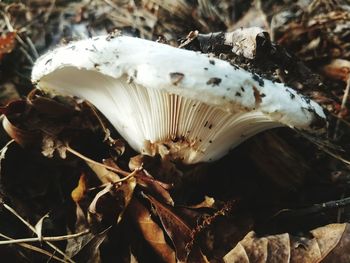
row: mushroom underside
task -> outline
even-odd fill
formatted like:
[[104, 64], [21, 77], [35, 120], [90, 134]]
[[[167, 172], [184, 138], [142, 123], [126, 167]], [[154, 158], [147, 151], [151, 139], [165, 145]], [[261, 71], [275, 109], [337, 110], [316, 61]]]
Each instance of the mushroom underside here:
[[237, 110], [228, 112], [222, 108], [159, 89], [151, 88], [146, 88], [133, 82], [126, 75], [116, 79], [95, 71], [70, 67], [63, 67], [42, 77], [39, 83], [40, 88], [60, 94], [76, 96], [89, 101], [99, 109], [134, 150], [144, 154], [153, 155], [157, 153], [170, 156], [171, 159], [177, 159], [188, 164], [218, 160], [230, 150], [248, 138], [264, 130], [282, 126], [281, 122], [274, 121], [270, 115], [257, 110], [248, 111], [238, 107]]

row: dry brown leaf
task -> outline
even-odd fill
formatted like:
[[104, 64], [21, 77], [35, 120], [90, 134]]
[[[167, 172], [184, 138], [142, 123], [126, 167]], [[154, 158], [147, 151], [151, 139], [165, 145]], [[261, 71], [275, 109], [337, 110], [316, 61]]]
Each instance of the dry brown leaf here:
[[69, 103], [73, 103], [68, 99], [70, 98], [62, 98], [60, 97], [61, 102], [57, 101], [54, 99], [49, 97], [45, 97], [43, 93], [39, 90], [35, 89], [28, 94], [27, 99], [29, 104], [37, 111], [42, 114], [48, 115], [52, 118], [62, 117], [65, 118], [73, 116], [76, 112], [75, 111], [76, 109], [72, 106], [74, 105], [69, 105]]
[[206, 258], [202, 253], [199, 247], [194, 243], [193, 236], [193, 230], [184, 219], [177, 214], [173, 207], [166, 205], [161, 203], [153, 197], [149, 195], [144, 195], [148, 199], [155, 209], [157, 213], [166, 232], [172, 241], [176, 251], [176, 255], [177, 259], [181, 262], [188, 262], [190, 256], [190, 262], [208, 262]]
[[[107, 236], [110, 227], [101, 230], [96, 233], [89, 233], [85, 235], [72, 239], [68, 239], [67, 242], [66, 249], [65, 253], [70, 257], [74, 259], [74, 262], [89, 262], [93, 263], [97, 262], [101, 262], [99, 247], [104, 240]], [[85, 231], [88, 227], [88, 223], [86, 218], [84, 212], [78, 204], [76, 204], [76, 216], [75, 231]]]
[[14, 49], [16, 42], [16, 37], [17, 33], [15, 32], [9, 32], [4, 36], [0, 37], [0, 61], [4, 56], [5, 54], [9, 53]]
[[79, 203], [84, 197], [88, 188], [87, 185], [87, 181], [86, 176], [84, 173], [80, 176], [79, 181], [77, 187], [71, 192], [71, 196], [73, 200], [75, 203]]
[[[330, 263], [334, 262], [341, 263], [350, 262], [350, 225], [346, 223], [346, 226], [341, 238], [334, 248], [329, 254], [324, 257], [323, 263]], [[312, 233], [315, 235], [321, 234], [320, 232], [318, 233]]]
[[249, 263], [253, 262], [258, 263], [269, 262], [267, 263], [300, 262], [310, 263], [323, 262], [328, 262], [347, 263], [350, 259], [349, 247], [350, 243], [350, 229], [349, 224], [332, 224], [315, 229], [310, 232], [311, 237], [306, 235], [305, 237], [292, 236], [286, 233], [277, 235], [262, 237], [258, 237], [254, 231], [250, 232], [228, 253], [224, 256], [224, 262], [229, 263], [239, 262], [245, 263]]
[[215, 201], [215, 199], [211, 197], [207, 196], [205, 196], [203, 201], [197, 204], [190, 206], [188, 207], [193, 209], [204, 208], [213, 208]]
[[25, 111], [27, 104], [25, 100], [19, 100], [21, 99], [13, 101], [12, 101], [7, 104], [8, 105], [2, 106], [0, 108], [0, 114], [4, 114], [7, 115], [15, 113], [22, 113]]
[[171, 186], [155, 179], [145, 171], [140, 171], [136, 176], [137, 181], [138, 185], [139, 185], [150, 191], [154, 194], [158, 196], [166, 203], [173, 206], [174, 202], [168, 190], [169, 190]]
[[42, 231], [44, 220], [47, 218], [49, 218], [49, 213], [45, 214], [42, 218], [41, 216], [40, 220], [36, 223], [35, 228], [36, 232], [35, 232], [37, 235], [40, 241], [42, 241]]
[[136, 179], [133, 177], [121, 184], [109, 184], [95, 196], [89, 207], [89, 221], [93, 223], [99, 222], [103, 222], [108, 225], [119, 223], [122, 218], [122, 216], [132, 197], [136, 184]]
[[111, 171], [100, 165], [96, 165], [96, 164], [90, 162], [86, 162], [87, 165], [91, 168], [98, 178], [103, 184], [108, 183], [112, 183], [120, 180], [120, 177], [115, 173]]
[[170, 206], [165, 205], [161, 203], [151, 196], [147, 196], [147, 198], [151, 203], [154, 207], [160, 219], [165, 230], [172, 241], [176, 250], [176, 255], [179, 260], [184, 262], [187, 260], [190, 250], [186, 245], [192, 242], [192, 231], [190, 227], [185, 223], [183, 219], [178, 216], [172, 209]]
[[129, 206], [128, 212], [132, 218], [138, 226], [143, 235], [145, 239], [151, 246], [164, 262], [170, 262], [168, 263], [176, 262], [175, 253], [173, 249], [166, 242], [163, 230], [159, 227], [157, 223], [155, 223], [151, 217], [151, 213], [141, 203], [135, 199], [132, 199]]
[[29, 146], [36, 145], [40, 144], [41, 135], [39, 131], [35, 130], [32, 131], [21, 129], [15, 126], [7, 117], [8, 116], [4, 116], [2, 123], [4, 129], [9, 136], [17, 143], [22, 146]]
[[15, 141], [22, 146], [31, 145], [37, 144], [41, 138], [39, 131], [35, 130], [27, 130], [20, 128], [12, 121], [11, 117], [12, 115], [23, 114], [27, 109], [28, 105], [25, 100], [17, 100], [11, 102], [4, 106], [0, 106], [0, 114], [4, 114], [4, 119], [3, 117], [2, 124], [4, 129], [9, 136]]
[[350, 71], [350, 61], [343, 59], [335, 59], [321, 68], [323, 74], [324, 72], [325, 76], [329, 77], [333, 79], [338, 79], [343, 81], [346, 83], [349, 77]]
[[94, 235], [82, 248], [73, 258], [76, 262], [80, 262], [95, 263], [102, 262], [100, 257], [100, 253], [99, 248], [100, 246], [107, 236], [110, 227]]

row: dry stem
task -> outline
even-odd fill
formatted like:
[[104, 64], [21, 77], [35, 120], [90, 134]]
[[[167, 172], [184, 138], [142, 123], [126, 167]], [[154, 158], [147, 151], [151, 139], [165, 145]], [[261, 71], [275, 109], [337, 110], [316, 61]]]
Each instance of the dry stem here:
[[68, 145], [66, 145], [66, 150], [71, 153], [87, 162], [100, 166], [109, 170], [115, 172], [125, 177], [120, 179], [119, 180], [114, 182], [115, 183], [122, 182], [127, 180], [136, 174], [134, 172], [130, 173], [123, 170], [100, 163], [85, 156], [77, 151], [73, 149]]
[[[32, 250], [45, 255], [49, 257], [50, 259], [52, 258], [60, 262], [66, 262], [66, 261], [61, 259], [49, 252], [43, 249], [39, 248], [35, 246], [24, 243], [18, 243], [17, 245], [21, 246], [28, 249]], [[12, 238], [0, 233], [0, 237], [5, 238], [3, 239], [13, 240]]]
[[14, 239], [2, 241], [0, 241], [0, 245], [14, 244], [21, 243], [33, 242], [48, 241], [61, 241], [76, 238], [87, 234], [91, 231], [88, 230], [87, 230], [77, 233], [68, 235], [49, 237], [44, 237], [40, 238], [38, 237], [32, 238]]
[[[38, 235], [37, 231], [36, 231], [35, 227], [34, 227], [30, 224], [23, 218], [11, 207], [5, 203], [2, 203], [3, 207], [5, 208], [14, 215], [23, 223], [32, 231], [37, 235]], [[57, 247], [48, 241], [44, 241], [45, 243], [56, 251], [63, 256], [64, 256], [65, 260], [71, 263], [74, 263], [74, 261], [69, 258], [66, 254]]]

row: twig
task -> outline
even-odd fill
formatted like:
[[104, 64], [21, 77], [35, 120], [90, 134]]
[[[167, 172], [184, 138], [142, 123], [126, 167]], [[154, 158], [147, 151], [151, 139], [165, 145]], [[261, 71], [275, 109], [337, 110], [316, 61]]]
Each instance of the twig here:
[[330, 115], [336, 118], [341, 122], [342, 122], [348, 126], [350, 126], [350, 122], [342, 118], [339, 118], [338, 115], [331, 112], [329, 112]]
[[73, 234], [60, 236], [46, 237], [38, 238], [40, 237], [28, 238], [18, 239], [14, 239], [2, 241], [0, 241], [0, 245], [4, 245], [20, 243], [36, 242], [40, 242], [41, 240], [46, 241], [61, 241], [75, 238], [86, 235], [87, 234], [91, 232], [89, 230], [85, 230], [85, 231]]
[[33, 54], [35, 59], [36, 59], [40, 56], [39, 55], [35, 47], [35, 46], [31, 40], [27, 35], [26, 37], [26, 41], [31, 49], [32, 50], [32, 54]]
[[[33, 59], [29, 54], [27, 50], [30, 46], [27, 45], [21, 38], [17, 33], [16, 36], [16, 40], [20, 43], [21, 47], [19, 48], [21, 51], [33, 66], [34, 63], [34, 61]], [[17, 32], [16, 31], [13, 26], [12, 27], [9, 17], [5, 14], [7, 13], [1, 12], [2, 15], [4, 19], [6, 25], [9, 31], [13, 32]], [[34, 49], [37, 55], [37, 53], [35, 47], [34, 48]], [[31, 43], [32, 45], [32, 42]]]
[[305, 138], [315, 145], [320, 149], [329, 155], [338, 160], [343, 162], [344, 163], [348, 165], [350, 165], [350, 161], [332, 152], [325, 147], [325, 146], [318, 142], [310, 138], [310, 136], [304, 133], [299, 131], [299, 135], [300, 134]]
[[350, 75], [349, 73], [347, 80], [346, 88], [345, 88], [339, 113], [338, 114], [338, 120], [337, 120], [335, 128], [334, 133], [333, 139], [335, 140], [337, 137], [337, 135], [340, 123], [340, 119], [342, 118], [342, 112], [346, 105], [347, 100], [349, 95], [350, 87]]
[[51, 15], [56, 3], [56, 0], [51, 0], [51, 3], [49, 7], [46, 11], [44, 17], [44, 21], [47, 22], [50, 16]]
[[[18, 243], [17, 245], [21, 246], [22, 247], [26, 248], [30, 250], [32, 250], [45, 255], [49, 257], [50, 259], [52, 258], [60, 262], [65, 262], [67, 261], [63, 260], [60, 258], [45, 250], [32, 245], [31, 245], [24, 243]], [[0, 233], [0, 237], [5, 238], [3, 239], [13, 240], [13, 238], [12, 238]]]
[[[5, 23], [7, 27], [10, 32], [14, 32], [16, 31], [13, 26], [12, 27], [9, 17], [5, 14], [7, 13], [1, 12], [2, 15], [4, 19]], [[21, 39], [19, 35], [17, 33], [16, 38], [16, 40], [23, 46], [26, 48], [28, 48], [28, 47], [25, 42]]]
[[[3, 207], [5, 208], [14, 215], [23, 223], [34, 233], [37, 234], [36, 231], [35, 227], [34, 227], [30, 224], [22, 217], [11, 207], [5, 203], [2, 203]], [[57, 247], [48, 241], [45, 241], [45, 243], [56, 251], [63, 256], [64, 256], [65, 260], [71, 262], [69, 263], [74, 263], [74, 261], [69, 258], [66, 254]]]
[[135, 172], [129, 173], [123, 170], [113, 167], [103, 164], [93, 160], [88, 157], [87, 157], [73, 149], [70, 146], [66, 145], [66, 150], [71, 153], [84, 160], [88, 162], [105, 168], [112, 171], [120, 174], [124, 176], [124, 178], [122, 178], [115, 182], [114, 183], [122, 182], [127, 180], [131, 177], [135, 175]]
[[91, 191], [96, 190], [101, 188], [105, 188], [107, 185], [112, 184], [114, 185], [123, 181], [125, 181], [131, 178], [132, 177], [134, 177], [139, 171], [143, 170], [142, 166], [141, 168], [136, 169], [127, 176], [117, 181], [116, 181], [105, 183], [101, 185], [94, 187], [89, 188], [88, 191]]
[[313, 205], [309, 207], [300, 209], [284, 209], [277, 212], [273, 217], [276, 217], [281, 215], [282, 214], [289, 214], [287, 215], [282, 215], [285, 216], [296, 216], [294, 217], [304, 216], [321, 212], [325, 210], [335, 209], [338, 208], [348, 206], [350, 205], [350, 197], [340, 199]]
[[20, 48], [19, 46], [19, 49], [24, 55], [33, 66], [34, 62], [34, 61], [30, 55], [26, 50], [26, 49], [21, 46]]

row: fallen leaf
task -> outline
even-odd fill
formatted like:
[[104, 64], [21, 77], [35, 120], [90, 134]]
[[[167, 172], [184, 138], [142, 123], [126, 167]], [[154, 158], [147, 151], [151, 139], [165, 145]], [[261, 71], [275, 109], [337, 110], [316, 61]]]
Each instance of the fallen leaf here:
[[335, 79], [339, 79], [345, 82], [346, 83], [349, 77], [350, 71], [350, 61], [342, 59], [334, 59], [328, 64], [324, 66], [323, 65], [322, 71], [326, 76]]
[[108, 184], [104, 189], [97, 193], [94, 199], [91, 203], [89, 207], [89, 222], [94, 224], [102, 222], [104, 224], [111, 225], [117, 223], [119, 223], [122, 218], [122, 216], [132, 197], [136, 184], [136, 178], [131, 178], [121, 184]]
[[36, 89], [34, 89], [28, 94], [27, 99], [31, 106], [37, 111], [41, 114], [45, 114], [46, 115], [51, 117], [49, 118], [56, 118], [61, 117], [66, 118], [70, 117], [76, 113], [75, 111], [76, 109], [72, 106], [73, 102], [69, 101], [67, 101], [69, 98], [67, 97], [61, 98], [61, 101], [64, 99], [67, 100], [62, 102], [57, 101], [52, 98], [46, 97], [49, 95], [44, 96], [40, 90]]
[[140, 171], [136, 176], [137, 181], [138, 185], [139, 185], [146, 189], [150, 191], [154, 194], [160, 197], [166, 203], [173, 206], [174, 202], [168, 190], [170, 187], [169, 185], [159, 181], [155, 179], [145, 171]]
[[215, 204], [215, 199], [211, 197], [207, 196], [205, 196], [203, 201], [195, 205], [189, 206], [189, 208], [197, 209], [200, 208], [213, 208], [214, 202]]
[[37, 235], [40, 241], [42, 241], [42, 228], [44, 220], [49, 217], [48, 213], [46, 214], [42, 217], [40, 219], [36, 224], [35, 227], [36, 232], [35, 230], [35, 232]]
[[[75, 255], [93, 238], [93, 234], [89, 232], [89, 234], [72, 239], [68, 239], [65, 252], [69, 257], [73, 257]], [[76, 215], [76, 219], [74, 232], [80, 232], [85, 230], [88, 229], [88, 223], [85, 215], [82, 209], [79, 204], [76, 203], [76, 211], [75, 209]]]
[[4, 116], [2, 123], [4, 129], [9, 136], [17, 143], [22, 146], [29, 146], [36, 145], [40, 144], [41, 135], [39, 131], [32, 131], [21, 129], [15, 126], [7, 117], [8, 116]]
[[187, 262], [187, 261], [191, 253], [191, 262], [207, 262], [207, 260], [200, 250], [200, 248], [194, 243], [193, 236], [193, 231], [187, 223], [178, 215], [176, 213], [173, 207], [163, 204], [158, 201], [153, 197], [149, 195], [144, 195], [150, 202], [155, 209], [167, 234], [172, 241], [176, 251], [176, 255], [177, 259], [181, 262]]
[[25, 111], [27, 104], [25, 100], [16, 100], [8, 103], [7, 105], [3, 106], [0, 107], [0, 114], [10, 115], [11, 114], [18, 113], [22, 113]]
[[152, 218], [150, 211], [145, 207], [136, 199], [132, 199], [128, 209], [128, 213], [137, 225], [142, 233], [145, 239], [151, 246], [164, 262], [170, 262], [168, 263], [176, 262], [175, 253], [173, 249], [168, 245], [165, 239], [164, 232]]
[[93, 236], [84, 246], [73, 258], [73, 260], [77, 262], [81, 262], [94, 263], [101, 262], [100, 256], [99, 249], [100, 246], [107, 236], [108, 232], [109, 231], [111, 227], [109, 227], [104, 230]]
[[[97, 262], [101, 262], [100, 257], [99, 247], [106, 237], [110, 227], [109, 227], [95, 233], [89, 233], [85, 235], [76, 238], [72, 238], [67, 240], [66, 250], [65, 252], [67, 256], [74, 259], [75, 262], [90, 262], [92, 263]], [[80, 232], [88, 229], [88, 223], [84, 213], [80, 206], [76, 203], [76, 216], [75, 231]]]
[[75, 203], [79, 203], [85, 196], [87, 191], [87, 181], [86, 176], [84, 173], [80, 176], [79, 181], [77, 187], [71, 192], [71, 196], [73, 200]]
[[90, 162], [86, 162], [87, 165], [91, 168], [98, 178], [103, 184], [108, 183], [112, 183], [117, 181], [120, 180], [120, 177], [115, 173], [109, 170], [104, 167]]
[[16, 44], [16, 37], [17, 33], [15, 32], [9, 32], [2, 36], [0, 38], [0, 61], [1, 61], [5, 54], [11, 53]]
[[0, 114], [4, 114], [4, 117], [2, 123], [4, 129], [9, 136], [22, 146], [34, 145], [40, 142], [41, 136], [39, 130], [30, 130], [24, 129], [17, 127], [17, 124], [12, 121], [12, 116], [19, 114], [23, 114], [27, 111], [28, 105], [25, 100], [17, 100], [9, 103], [5, 106], [0, 107]]
[[73, 260], [76, 262], [83, 262], [94, 263], [101, 262], [99, 248], [102, 243], [106, 238], [110, 227], [109, 227], [104, 230], [96, 234], [89, 234], [84, 236], [84, 244], [78, 252], [73, 256]]
[[237, 262], [248, 263], [254, 262], [258, 263], [269, 262], [303, 262], [307, 263], [316, 262], [330, 262], [345, 263], [349, 262], [350, 258], [349, 247], [350, 249], [350, 229], [349, 224], [332, 224], [312, 230], [309, 234], [301, 237], [297, 236], [292, 236], [287, 233], [263, 237], [258, 237], [255, 232], [251, 231], [228, 253], [224, 257], [224, 262], [229, 263]]
[[121, 139], [114, 139], [106, 133], [108, 137], [104, 140], [108, 140], [109, 145], [110, 145], [118, 157], [122, 156], [124, 153], [126, 148], [125, 147], [125, 142]]
[[[329, 254], [325, 256], [324, 260], [321, 262], [328, 263], [336, 262], [339, 263], [343, 263], [350, 262], [350, 226], [347, 222], [344, 232], [342, 234], [341, 238], [334, 248]], [[325, 229], [318, 229], [318, 231], [312, 234], [316, 236], [323, 235], [325, 234], [321, 231]], [[335, 224], [335, 229], [337, 226], [337, 224]], [[325, 244], [321, 244], [322, 247]], [[336, 231], [334, 231], [335, 235]]]

